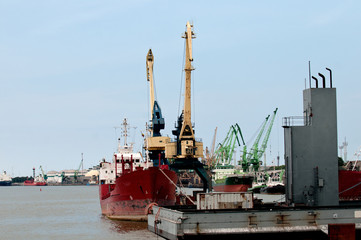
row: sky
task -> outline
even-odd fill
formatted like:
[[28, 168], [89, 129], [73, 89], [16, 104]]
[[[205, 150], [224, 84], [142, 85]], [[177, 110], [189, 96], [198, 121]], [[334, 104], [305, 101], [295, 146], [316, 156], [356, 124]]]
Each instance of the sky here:
[[145, 61], [147, 52], [151, 47], [154, 57], [154, 76], [156, 88], [156, 96], [166, 122], [166, 128], [162, 134], [172, 137], [171, 131], [183, 106], [182, 91], [185, 44], [183, 37], [187, 20], [193, 24], [196, 37], [193, 42], [192, 105], [192, 120], [195, 124], [195, 136], [203, 140], [204, 146], [210, 147], [217, 126], [216, 144], [223, 141], [231, 125], [238, 123], [248, 146], [252, 145], [252, 138], [267, 115], [279, 108], [265, 154], [269, 165], [280, 155], [280, 164], [284, 163], [282, 118], [290, 116], [302, 116], [302, 91], [308, 87], [309, 61], [312, 75], [327, 74], [326, 67], [333, 70], [333, 86], [337, 88], [338, 145], [347, 140], [348, 160], [355, 159], [361, 143], [358, 125], [361, 121], [360, 100], [361, 76], [361, 2], [355, 0], [332, 1], [197, 1], [135, 0], [131, 1], [69, 0], [0, 0], [0, 171], [5, 170], [13, 176], [31, 176], [33, 166], [38, 173], [40, 165], [47, 171], [79, 168], [83, 153], [84, 169], [98, 164], [102, 158], [110, 160], [117, 146], [117, 139], [121, 134], [119, 127], [124, 118], [128, 119], [131, 134], [130, 141], [135, 143], [135, 149], [140, 152], [143, 142], [141, 135], [149, 118], [149, 87], [147, 82]]

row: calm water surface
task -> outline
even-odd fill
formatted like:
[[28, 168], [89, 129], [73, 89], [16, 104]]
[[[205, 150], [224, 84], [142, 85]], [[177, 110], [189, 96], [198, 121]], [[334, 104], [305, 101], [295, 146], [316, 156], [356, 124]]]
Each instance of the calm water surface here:
[[108, 240], [117, 239], [163, 239], [147, 230], [147, 223], [139, 223], [114, 221], [104, 218], [101, 213], [97, 186], [45, 186], [41, 187], [29, 186], [12, 186], [10, 187], [0, 187], [0, 240], [25, 239], [37, 239], [35, 240], [50, 239], [54, 240], [75, 239], [79, 240], [88, 239], [104, 239]]

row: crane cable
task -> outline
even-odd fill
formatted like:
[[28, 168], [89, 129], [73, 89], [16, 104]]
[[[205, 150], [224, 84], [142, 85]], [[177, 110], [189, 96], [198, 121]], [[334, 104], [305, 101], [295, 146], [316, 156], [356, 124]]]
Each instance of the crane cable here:
[[[177, 188], [179, 188], [181, 190], [182, 188], [177, 186], [164, 172], [161, 168], [158, 168], [170, 182], [172, 184]], [[189, 201], [193, 204], [195, 205], [195, 203], [188, 195], [184, 194]], [[182, 191], [179, 192], [182, 193]]]
[[185, 58], [185, 54], [186, 42], [184, 41], [183, 57], [182, 63], [181, 78], [179, 98], [178, 109], [178, 116], [180, 116], [180, 107], [182, 94], [183, 86], [183, 76], [184, 70]]

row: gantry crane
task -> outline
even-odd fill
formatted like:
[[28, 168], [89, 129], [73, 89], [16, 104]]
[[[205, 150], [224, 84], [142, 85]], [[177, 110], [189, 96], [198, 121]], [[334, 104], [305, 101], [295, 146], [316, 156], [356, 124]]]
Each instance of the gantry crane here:
[[193, 126], [191, 120], [191, 71], [195, 69], [190, 65], [193, 60], [192, 51], [192, 40], [195, 36], [192, 30], [192, 25], [188, 22], [187, 22], [185, 34], [183, 36], [186, 42], [185, 70], [185, 84], [184, 105], [183, 110], [177, 121], [176, 129], [172, 131], [176, 138], [176, 142], [170, 142], [166, 144], [165, 152], [166, 158], [173, 159], [174, 161], [171, 166], [174, 169], [194, 169], [201, 178], [204, 184], [203, 188], [204, 191], [212, 189], [211, 184], [210, 177], [204, 168], [202, 163], [197, 158], [203, 158], [203, 143], [195, 138]]

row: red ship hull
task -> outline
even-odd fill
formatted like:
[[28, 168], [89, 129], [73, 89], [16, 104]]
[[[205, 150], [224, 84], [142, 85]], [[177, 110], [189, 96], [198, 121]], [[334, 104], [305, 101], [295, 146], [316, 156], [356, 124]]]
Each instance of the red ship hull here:
[[35, 182], [30, 180], [26, 180], [24, 183], [24, 186], [45, 186], [48, 184], [45, 182]]
[[240, 184], [237, 185], [225, 185], [213, 186], [213, 191], [218, 192], [247, 192], [250, 187], [251, 189], [252, 185]]
[[339, 196], [340, 200], [348, 201], [357, 200], [361, 200], [361, 173], [360, 171], [356, 171], [340, 170], [339, 173]]
[[165, 206], [174, 205], [176, 200], [175, 193], [176, 188], [173, 183], [177, 183], [177, 176], [175, 172], [167, 169], [162, 170], [163, 174], [158, 167], [151, 167], [145, 170], [139, 170], [123, 174], [117, 178], [115, 184], [100, 184], [99, 189], [100, 201], [102, 213], [103, 214], [112, 219], [142, 221], [146, 221], [148, 212], [153, 205]]

